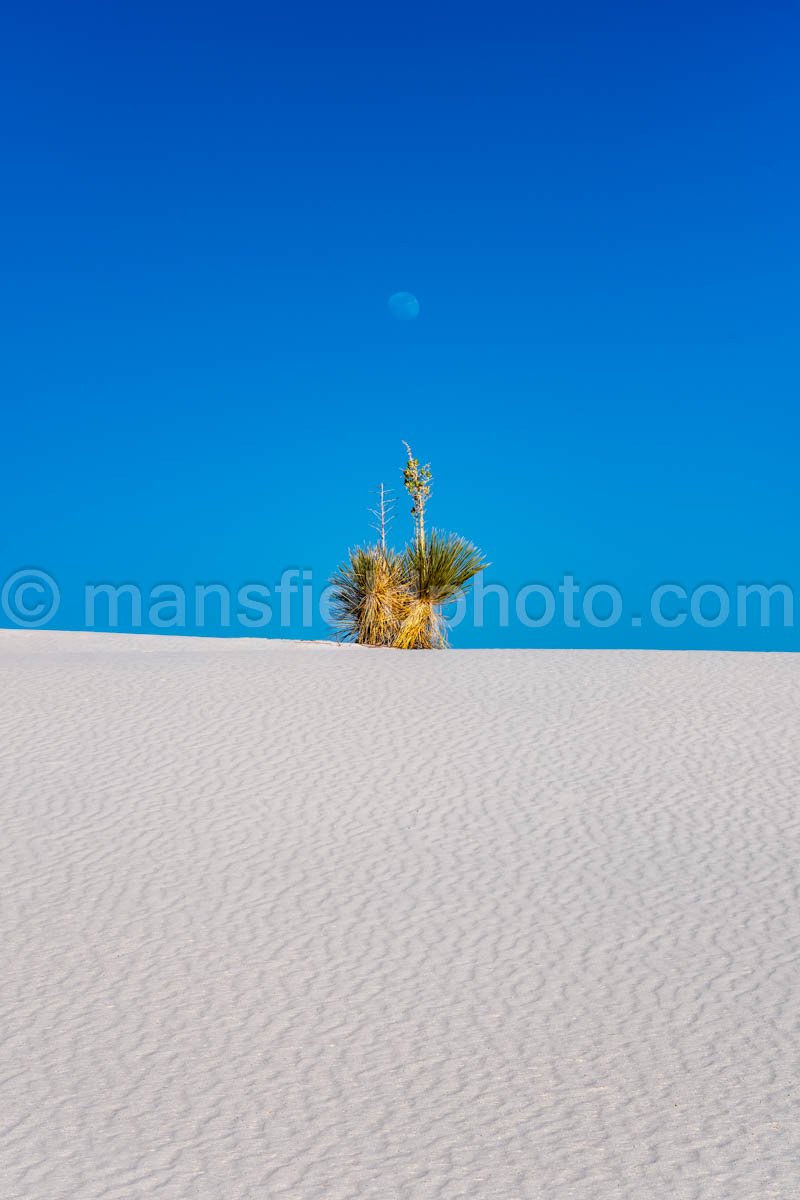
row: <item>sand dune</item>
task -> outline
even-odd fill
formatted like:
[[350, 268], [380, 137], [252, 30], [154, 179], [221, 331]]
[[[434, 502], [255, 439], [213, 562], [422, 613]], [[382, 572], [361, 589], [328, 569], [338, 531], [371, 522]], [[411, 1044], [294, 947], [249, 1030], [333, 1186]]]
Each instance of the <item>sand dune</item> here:
[[3, 940], [0, 1195], [7, 1200], [281, 1200], [484, 1200], [763, 1200], [797, 1195], [798, 841], [800, 660], [789, 656], [623, 652], [465, 652], [417, 654], [284, 642], [5, 632], [0, 633]]

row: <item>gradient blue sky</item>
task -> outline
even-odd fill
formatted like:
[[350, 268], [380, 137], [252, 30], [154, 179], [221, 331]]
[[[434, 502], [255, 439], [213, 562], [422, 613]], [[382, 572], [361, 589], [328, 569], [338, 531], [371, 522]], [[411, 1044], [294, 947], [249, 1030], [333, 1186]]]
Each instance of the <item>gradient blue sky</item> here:
[[[322, 583], [347, 547], [366, 536], [370, 490], [381, 478], [398, 486], [404, 437], [434, 469], [431, 523], [470, 535], [493, 560], [489, 578], [513, 589], [531, 581], [612, 582], [625, 593], [626, 619], [612, 630], [498, 627], [489, 601], [485, 628], [456, 630], [455, 645], [800, 649], [796, 628], [655, 628], [646, 616], [649, 591], [659, 583], [789, 582], [798, 595], [800, 246], [798, 11], [785, 3], [431, 5], [101, 4], [6, 6], [0, 23], [2, 443], [0, 577], [27, 566], [49, 571], [63, 592], [54, 627], [81, 628], [83, 582], [274, 583], [287, 565], [304, 566]], [[394, 321], [386, 302], [398, 290], [413, 291], [422, 306], [417, 321]], [[304, 632], [297, 624], [268, 634], [324, 636], [320, 622]], [[397, 534], [411, 528], [402, 504]]]

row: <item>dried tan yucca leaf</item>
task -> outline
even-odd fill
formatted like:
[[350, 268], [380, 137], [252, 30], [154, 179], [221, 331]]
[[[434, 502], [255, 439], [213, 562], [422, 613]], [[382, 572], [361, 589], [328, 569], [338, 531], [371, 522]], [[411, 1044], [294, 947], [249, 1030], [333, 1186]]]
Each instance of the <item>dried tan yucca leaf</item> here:
[[371, 646], [386, 646], [392, 644], [402, 621], [409, 596], [404, 580], [402, 560], [398, 555], [379, 546], [357, 548], [349, 552], [348, 559], [341, 565], [332, 579], [331, 611], [334, 625], [343, 639]]

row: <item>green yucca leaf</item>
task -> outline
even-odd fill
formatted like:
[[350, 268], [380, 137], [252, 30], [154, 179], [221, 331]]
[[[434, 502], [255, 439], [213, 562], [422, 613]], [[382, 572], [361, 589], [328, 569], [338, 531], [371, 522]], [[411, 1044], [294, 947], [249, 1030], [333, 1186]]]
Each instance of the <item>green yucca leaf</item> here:
[[480, 551], [464, 538], [453, 534], [443, 534], [433, 530], [428, 533], [425, 543], [417, 541], [406, 549], [403, 558], [406, 580], [415, 597], [438, 606], [446, 604], [457, 597], [487, 564]]

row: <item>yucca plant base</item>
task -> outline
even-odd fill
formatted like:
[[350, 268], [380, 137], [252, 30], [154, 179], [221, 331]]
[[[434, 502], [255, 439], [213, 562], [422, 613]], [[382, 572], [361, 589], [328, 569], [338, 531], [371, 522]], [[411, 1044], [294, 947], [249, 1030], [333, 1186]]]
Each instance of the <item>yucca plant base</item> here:
[[444, 649], [447, 645], [446, 626], [442, 617], [430, 601], [422, 600], [412, 600], [407, 613], [398, 629], [392, 644], [396, 649]]

